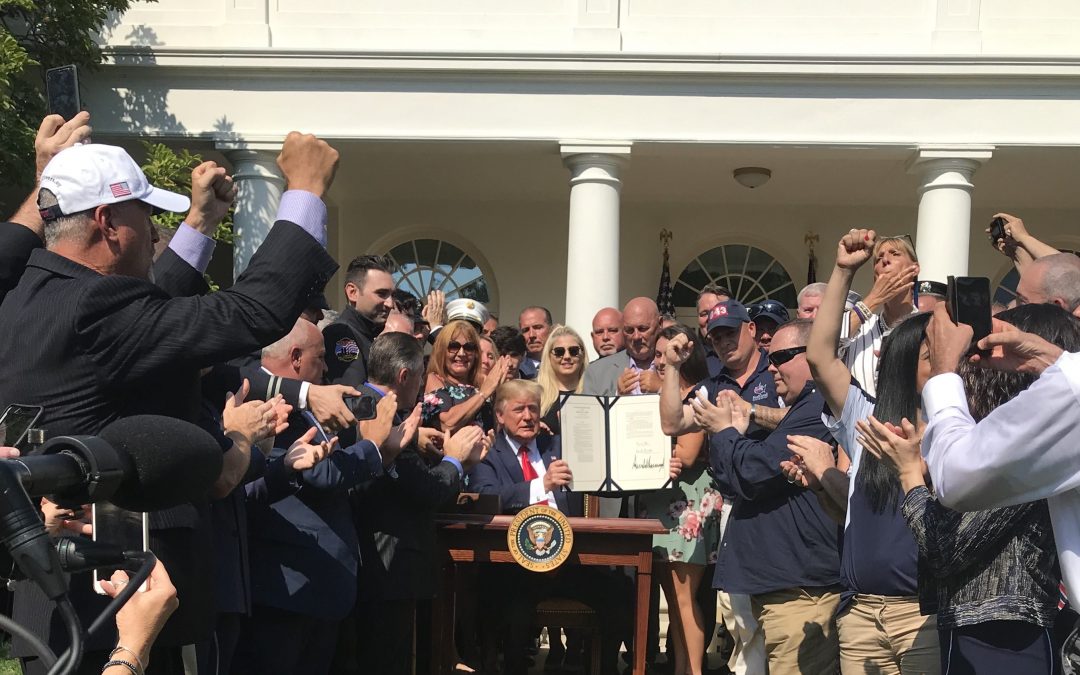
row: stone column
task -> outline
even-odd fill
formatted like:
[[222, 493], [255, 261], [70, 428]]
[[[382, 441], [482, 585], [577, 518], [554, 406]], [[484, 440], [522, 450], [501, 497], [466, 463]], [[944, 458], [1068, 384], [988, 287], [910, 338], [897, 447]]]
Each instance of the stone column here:
[[233, 220], [234, 226], [234, 281], [246, 267], [252, 255], [265, 238], [273, 224], [285, 185], [285, 181], [276, 164], [280, 146], [254, 147], [249, 146], [245, 148], [228, 150], [225, 154], [234, 167], [233, 178], [239, 188]]
[[944, 282], [949, 275], [966, 276], [968, 272], [971, 231], [971, 196], [974, 186], [971, 181], [976, 170], [992, 156], [993, 146], [925, 146], [918, 149], [908, 165], [908, 172], [920, 176], [919, 199], [916, 241], [920, 267], [919, 279]]
[[592, 359], [595, 355], [588, 335], [593, 315], [603, 307], [619, 305], [620, 171], [628, 161], [631, 148], [629, 143], [613, 144], [574, 144], [562, 143], [561, 150], [563, 160], [570, 172], [570, 192], [565, 323], [583, 335]]

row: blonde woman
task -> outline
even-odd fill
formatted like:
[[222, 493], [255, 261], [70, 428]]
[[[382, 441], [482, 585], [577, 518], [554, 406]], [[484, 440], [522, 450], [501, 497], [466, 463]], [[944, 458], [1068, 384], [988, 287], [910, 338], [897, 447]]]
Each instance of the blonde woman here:
[[542, 388], [541, 407], [542, 422], [547, 425], [553, 435], [559, 435], [561, 430], [558, 413], [564, 395], [582, 392], [587, 358], [584, 342], [579, 334], [571, 328], [557, 324], [551, 331], [543, 351], [536, 381]]

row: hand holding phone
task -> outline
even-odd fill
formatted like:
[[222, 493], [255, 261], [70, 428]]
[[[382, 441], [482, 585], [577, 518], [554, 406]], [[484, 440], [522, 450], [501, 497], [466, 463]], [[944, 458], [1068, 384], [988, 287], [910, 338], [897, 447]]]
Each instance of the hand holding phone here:
[[948, 276], [946, 306], [950, 317], [955, 324], [965, 324], [970, 326], [974, 333], [972, 343], [976, 343], [990, 333], [992, 328], [992, 316], [989, 279], [984, 277], [960, 277]]

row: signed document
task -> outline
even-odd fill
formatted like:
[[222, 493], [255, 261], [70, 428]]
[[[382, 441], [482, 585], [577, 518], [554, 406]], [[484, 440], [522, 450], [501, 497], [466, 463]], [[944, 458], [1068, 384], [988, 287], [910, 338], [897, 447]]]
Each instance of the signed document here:
[[669, 462], [671, 454], [671, 439], [663, 433], [660, 420], [658, 395], [607, 397], [571, 395], [564, 402], [560, 411], [562, 434], [562, 455], [569, 465], [574, 477], [571, 489], [580, 492], [613, 492], [651, 490], [663, 487], [670, 479]]

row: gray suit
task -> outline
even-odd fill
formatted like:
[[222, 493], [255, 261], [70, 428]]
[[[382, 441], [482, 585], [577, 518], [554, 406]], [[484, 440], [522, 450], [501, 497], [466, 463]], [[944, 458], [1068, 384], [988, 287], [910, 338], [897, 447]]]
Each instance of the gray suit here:
[[614, 396], [618, 395], [617, 384], [619, 379], [623, 373], [630, 365], [630, 358], [627, 351], [623, 350], [616, 353], [596, 360], [589, 364], [586, 370], [582, 393], [593, 395]]

